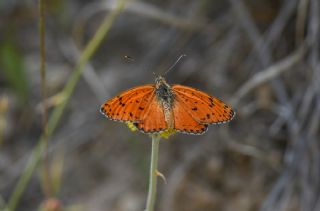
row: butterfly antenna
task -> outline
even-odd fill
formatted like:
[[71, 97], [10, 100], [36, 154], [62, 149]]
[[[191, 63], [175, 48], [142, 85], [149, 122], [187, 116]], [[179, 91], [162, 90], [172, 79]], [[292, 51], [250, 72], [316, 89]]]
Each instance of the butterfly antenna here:
[[179, 62], [182, 58], [188, 56], [185, 54], [184, 54], [180, 55], [180, 56], [175, 62], [164, 74], [165, 75], [175, 67]]

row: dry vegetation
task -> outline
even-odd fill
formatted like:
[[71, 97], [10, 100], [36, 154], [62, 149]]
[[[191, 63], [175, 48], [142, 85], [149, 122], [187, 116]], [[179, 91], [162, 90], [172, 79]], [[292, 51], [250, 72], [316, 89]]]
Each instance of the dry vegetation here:
[[[49, 156], [55, 188], [56, 198], [67, 210], [114, 211], [141, 211], [144, 207], [147, 187], [150, 140], [147, 136], [129, 131], [124, 125], [106, 120], [99, 112], [99, 106], [105, 100], [123, 90], [137, 85], [153, 82], [154, 73], [164, 72], [180, 54], [188, 54], [182, 63], [167, 75], [167, 81], [196, 87], [222, 99], [237, 110], [237, 117], [229, 125], [213, 126], [202, 136], [176, 135], [160, 143], [160, 171], [167, 177], [168, 185], [160, 181], [157, 210], [170, 211], [299, 211], [320, 211], [320, 148], [319, 144], [320, 96], [320, 63], [319, 59], [320, 17], [320, 0], [235, 0], [221, 1], [215, 0], [133, 1], [129, 0], [123, 12], [116, 18], [106, 38], [86, 65], [83, 73], [64, 111], [61, 121], [49, 140]], [[39, 68], [38, 10], [36, 1], [0, 1], [0, 210], [6, 206], [35, 146], [42, 132], [41, 97], [41, 86]], [[58, 95], [68, 81], [83, 51], [103, 20], [115, 7], [116, 1], [77, 1], [47, 0], [46, 16], [47, 90], [49, 119], [54, 108], [64, 101], [64, 96]], [[36, 170], [17, 204], [17, 210], [36, 210], [45, 199], [45, 187], [40, 170]], [[135, 60], [123, 59], [128, 55]]]

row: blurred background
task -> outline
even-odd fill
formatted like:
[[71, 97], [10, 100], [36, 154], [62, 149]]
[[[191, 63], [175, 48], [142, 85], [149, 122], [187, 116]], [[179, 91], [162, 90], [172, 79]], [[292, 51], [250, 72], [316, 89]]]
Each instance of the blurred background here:
[[[35, 170], [23, 170], [38, 158], [39, 140], [43, 131], [43, 104], [40, 72], [39, 41], [39, 23], [38, 1], [1, 0], [0, 5], [0, 209], [14, 210], [45, 210], [136, 211], [144, 209], [147, 190], [151, 142], [149, 137], [138, 132], [132, 132], [125, 125], [108, 120], [99, 113], [99, 107], [107, 99], [130, 87], [154, 82], [153, 72], [160, 74], [169, 68], [182, 53], [187, 55], [166, 77], [168, 83], [176, 83], [198, 88], [232, 105], [237, 112], [235, 119], [228, 124], [211, 126], [206, 134], [199, 136], [177, 134], [160, 143], [159, 171], [166, 176], [167, 185], [160, 178], [156, 210], [171, 211], [297, 211], [320, 211], [320, 155], [319, 136], [320, 102], [319, 88], [320, 82], [319, 41], [320, 0], [179, 0], [125, 1], [123, 11], [116, 13], [105, 38], [85, 65], [80, 78], [76, 78], [74, 91], [68, 97], [63, 92], [78, 69], [84, 50], [106, 17], [115, 11], [120, 1], [100, 0], [89, 1], [79, 0], [46, 0], [46, 90], [49, 125], [53, 118], [55, 109], [67, 102], [57, 126], [48, 139], [48, 150], [40, 149], [46, 154]], [[21, 177], [28, 178], [28, 173], [33, 176], [21, 186]], [[49, 172], [49, 185], [44, 172]]]

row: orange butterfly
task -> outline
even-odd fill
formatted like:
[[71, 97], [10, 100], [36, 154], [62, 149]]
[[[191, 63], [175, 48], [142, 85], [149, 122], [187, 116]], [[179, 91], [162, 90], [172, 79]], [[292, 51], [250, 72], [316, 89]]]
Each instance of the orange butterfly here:
[[131, 122], [142, 132], [152, 134], [172, 129], [182, 133], [189, 134], [199, 135], [206, 132], [209, 124], [225, 123], [229, 121], [234, 117], [235, 113], [230, 107], [218, 99], [194, 88], [175, 84], [170, 86], [161, 75], [155, 79], [155, 84], [148, 84], [130, 89], [107, 101], [101, 106], [100, 111], [108, 118], [116, 121]]

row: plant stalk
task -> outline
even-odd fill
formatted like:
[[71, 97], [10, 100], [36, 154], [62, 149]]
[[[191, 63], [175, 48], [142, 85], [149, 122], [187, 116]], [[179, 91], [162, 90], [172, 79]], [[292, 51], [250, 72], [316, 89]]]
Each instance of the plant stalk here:
[[43, 190], [47, 198], [49, 198], [52, 194], [52, 187], [49, 168], [49, 156], [47, 132], [48, 117], [47, 116], [47, 99], [46, 101], [47, 96], [46, 73], [46, 51], [45, 34], [46, 30], [45, 25], [45, 0], [40, 0], [38, 1], [39, 17], [39, 26], [40, 48], [40, 67], [41, 89], [41, 95], [43, 108], [42, 109], [42, 119], [43, 133], [45, 142], [45, 146], [42, 165], [43, 171]]
[[155, 201], [156, 197], [157, 185], [157, 173], [158, 159], [158, 155], [160, 139], [162, 137], [155, 135], [153, 135], [152, 138], [152, 148], [151, 157], [149, 181], [149, 187], [147, 201], [146, 206], [146, 210], [144, 211], [153, 211], [154, 209]]

